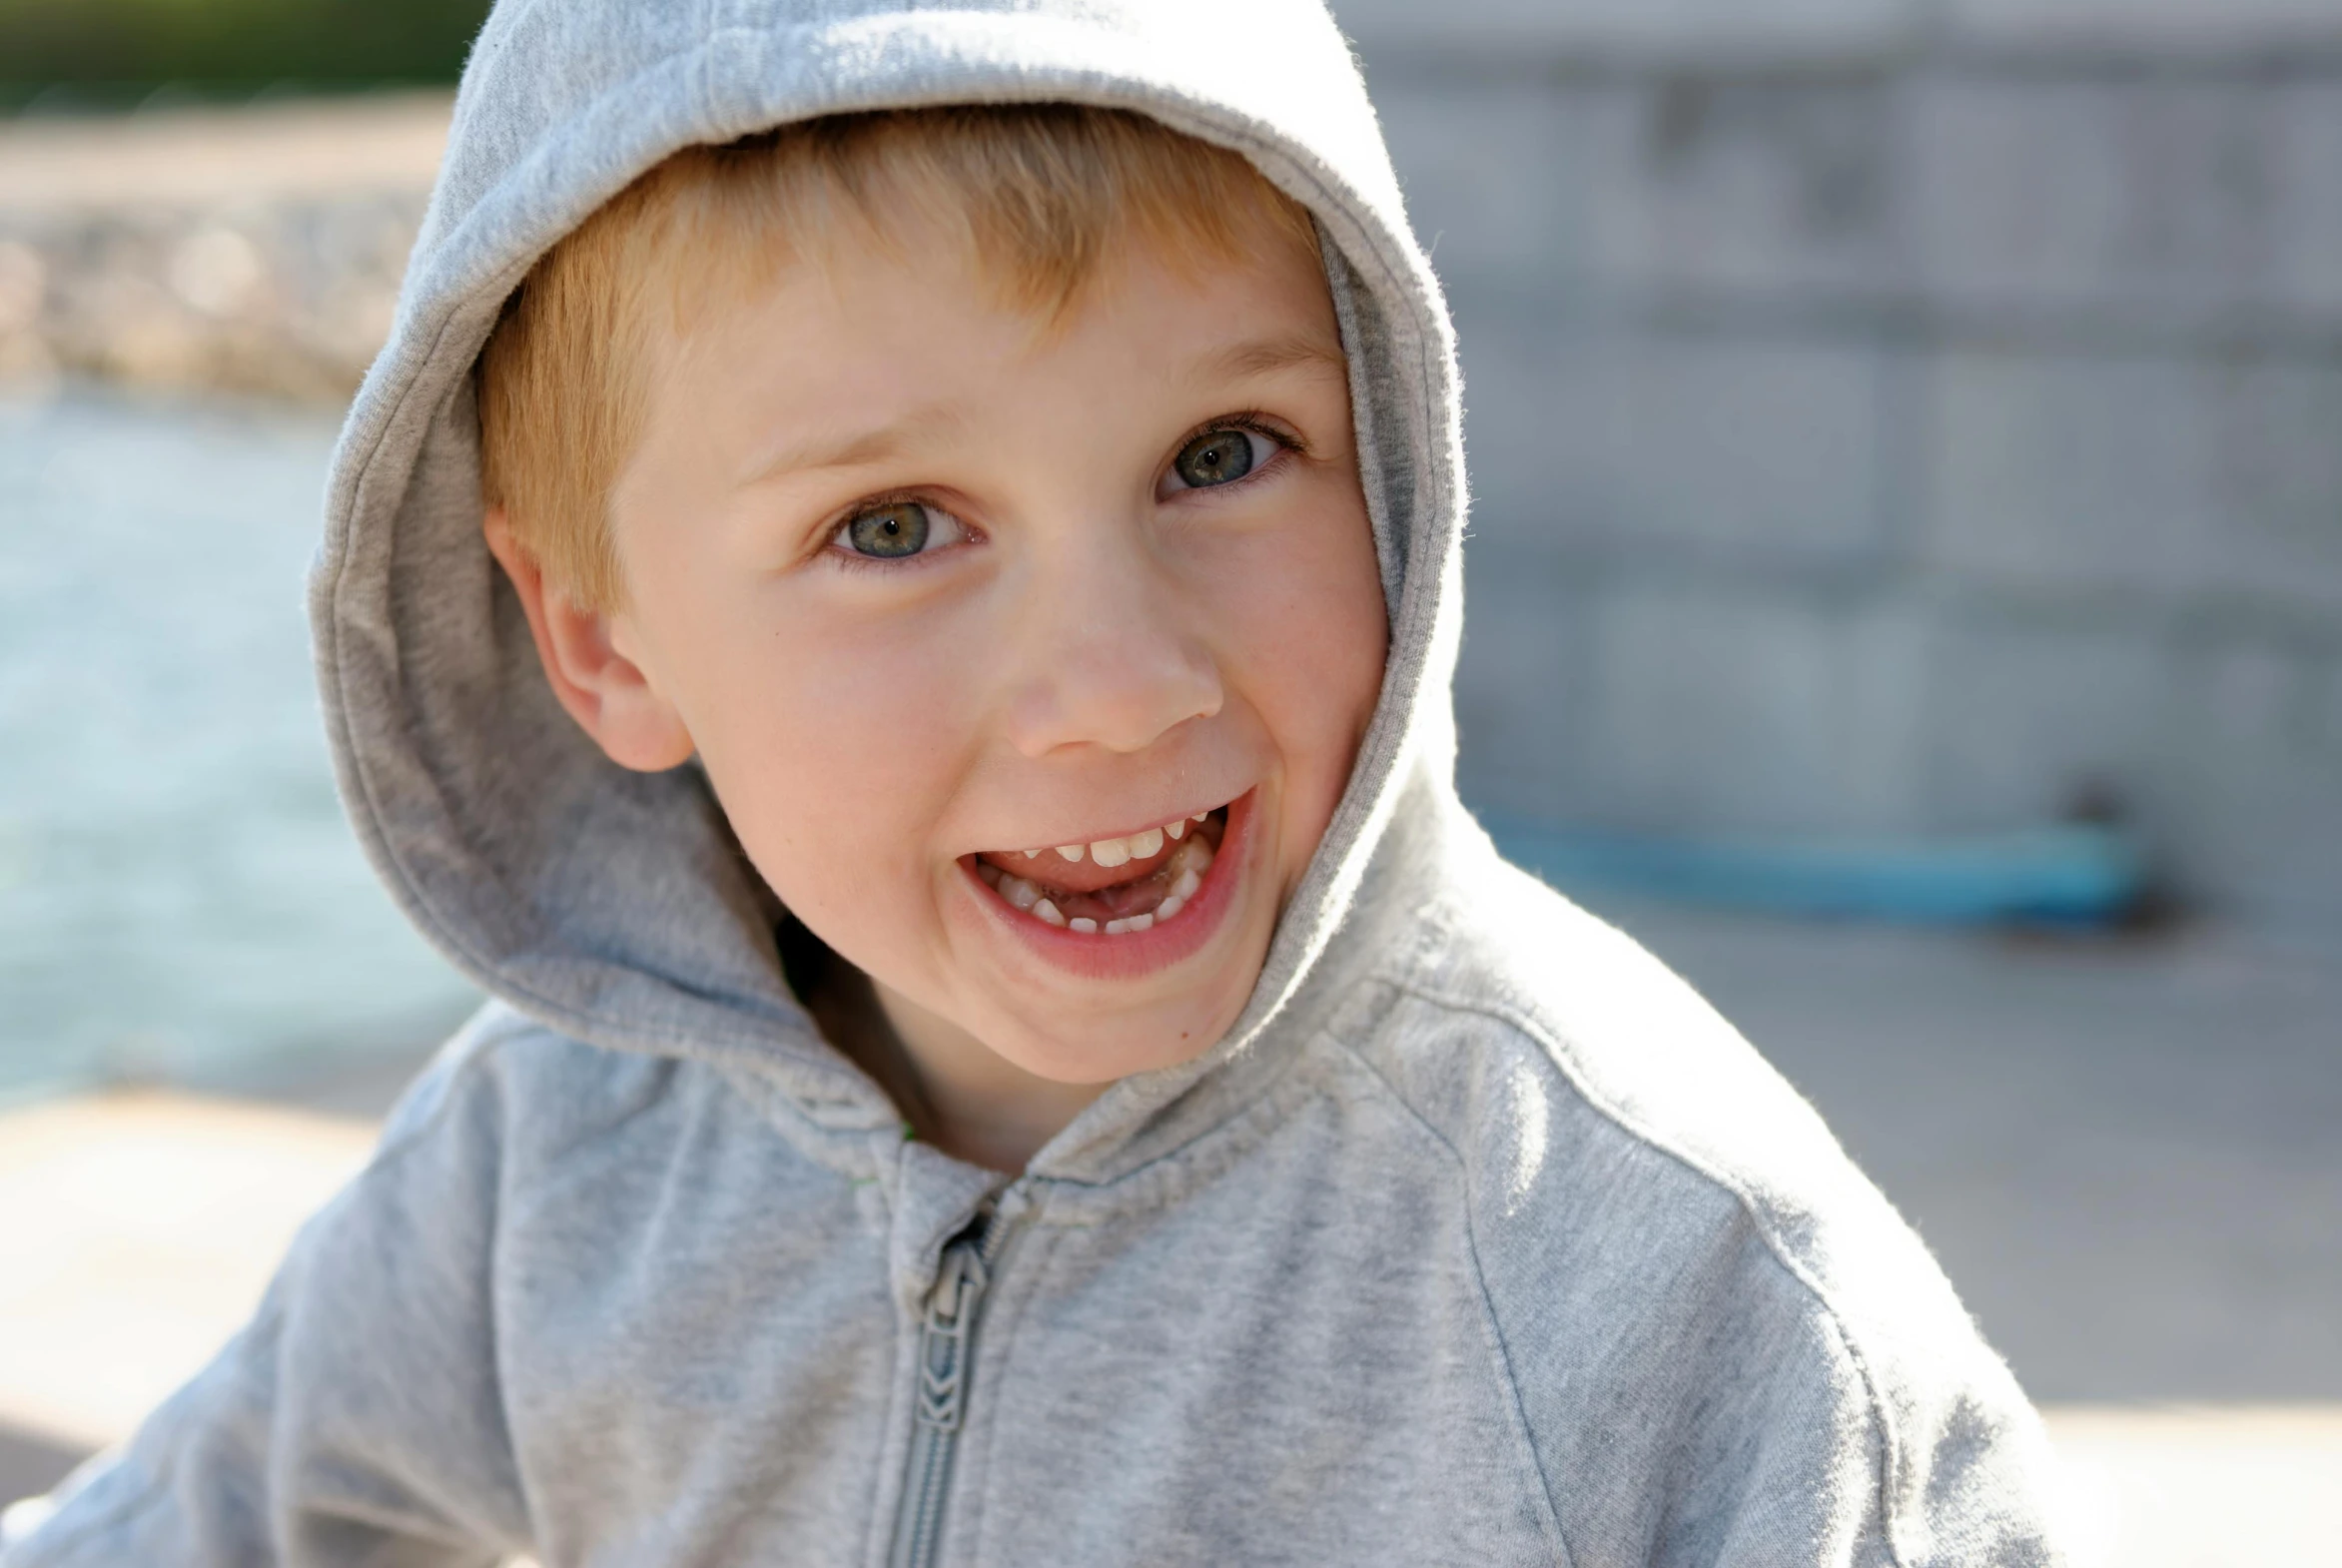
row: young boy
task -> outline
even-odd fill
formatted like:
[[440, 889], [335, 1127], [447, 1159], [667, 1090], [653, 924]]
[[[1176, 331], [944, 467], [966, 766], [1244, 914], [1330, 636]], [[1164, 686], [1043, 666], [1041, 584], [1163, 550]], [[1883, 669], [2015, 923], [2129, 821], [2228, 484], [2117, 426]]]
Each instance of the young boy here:
[[1462, 482], [1448, 328], [1343, 41], [1309, 0], [1020, 0], [934, 11], [817, 0], [694, 6], [520, 3], [501, 6], [477, 45], [399, 323], [344, 436], [314, 600], [328, 713], [356, 825], [412, 918], [497, 998], [409, 1094], [371, 1169], [306, 1230], [254, 1323], [119, 1456], [82, 1478], [6, 1564], [1974, 1564], [2046, 1562], [2038, 1425], [1923, 1250], [1785, 1085], [1653, 960], [1499, 862], [1453, 798], [1447, 684], [1457, 644]]

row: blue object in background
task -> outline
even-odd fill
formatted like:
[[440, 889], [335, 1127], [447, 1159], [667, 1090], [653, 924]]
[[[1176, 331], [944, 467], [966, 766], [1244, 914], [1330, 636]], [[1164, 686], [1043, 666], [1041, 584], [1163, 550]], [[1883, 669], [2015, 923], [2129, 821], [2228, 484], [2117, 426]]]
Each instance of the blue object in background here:
[[1484, 811], [1480, 817], [1505, 856], [1569, 895], [1648, 897], [1787, 915], [1942, 925], [2026, 925], [2089, 928], [2111, 927], [2141, 907], [2148, 885], [2145, 860], [2137, 845], [2116, 828], [2079, 824], [2010, 834], [1935, 841], [1682, 838], [1562, 828]]

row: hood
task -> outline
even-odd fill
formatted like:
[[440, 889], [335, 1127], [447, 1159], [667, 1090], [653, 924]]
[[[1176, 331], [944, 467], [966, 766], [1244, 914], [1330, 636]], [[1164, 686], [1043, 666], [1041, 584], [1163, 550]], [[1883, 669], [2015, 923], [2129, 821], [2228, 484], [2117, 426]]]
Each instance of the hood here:
[[[1458, 641], [1463, 483], [1452, 332], [1436, 284], [1404, 218], [1398, 186], [1350, 50], [1317, 0], [965, 0], [934, 6], [857, 0], [503, 0], [485, 24], [461, 81], [445, 160], [410, 264], [391, 338], [359, 393], [337, 447], [311, 603], [325, 713], [346, 806], [375, 867], [417, 929], [483, 989], [561, 1033], [602, 1047], [702, 1059], [779, 1079], [800, 1111], [830, 1126], [892, 1125], [885, 1097], [816, 1035], [780, 973], [769, 892], [739, 854], [696, 769], [640, 775], [611, 764], [558, 706], [543, 677], [519, 606], [483, 544], [471, 366], [506, 298], [540, 256], [595, 208], [673, 151], [828, 113], [971, 102], [1067, 101], [1132, 110], [1240, 153], [1315, 216], [1347, 353], [1360, 459], [1392, 626], [1385, 684], [1343, 800], [1280, 924], [1251, 1002], [1227, 1038], [1197, 1062], [1118, 1083], [1036, 1161], [1073, 1171], [1196, 1099], [1202, 1080], [1234, 1061], [1267, 1058], [1270, 1039], [1396, 933], [1414, 868], [1455, 818], [1450, 680]], [[1242, 38], [1235, 56], [1194, 39]]]

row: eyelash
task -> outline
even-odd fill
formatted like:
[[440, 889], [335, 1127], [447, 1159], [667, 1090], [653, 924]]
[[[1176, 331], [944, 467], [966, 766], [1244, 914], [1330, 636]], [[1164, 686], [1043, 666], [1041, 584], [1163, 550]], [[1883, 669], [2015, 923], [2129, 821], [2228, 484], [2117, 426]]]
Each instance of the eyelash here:
[[[1216, 416], [1198, 424], [1179, 437], [1172, 447], [1174, 455], [1199, 437], [1216, 430], [1235, 428], [1261, 436], [1277, 449], [1277, 454], [1293, 453], [1303, 456], [1309, 455], [1309, 449], [1297, 435], [1271, 422], [1264, 410], [1249, 409]], [[1262, 470], [1256, 469], [1231, 483], [1238, 487]]]

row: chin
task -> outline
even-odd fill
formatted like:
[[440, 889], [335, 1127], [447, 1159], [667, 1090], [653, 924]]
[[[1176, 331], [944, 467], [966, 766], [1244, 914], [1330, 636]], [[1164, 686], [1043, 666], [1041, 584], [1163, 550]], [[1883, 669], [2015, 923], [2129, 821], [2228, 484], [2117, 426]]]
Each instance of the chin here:
[[1202, 1055], [1221, 1039], [1241, 1009], [1241, 996], [1231, 1005], [1223, 998], [1206, 1005], [1194, 1004], [1147, 1009], [1141, 1016], [1093, 1015], [1069, 1032], [1061, 1022], [1046, 1031], [1029, 1025], [1005, 1030], [1000, 1038], [985, 1042], [1000, 1056], [1034, 1076], [1065, 1085], [1102, 1085], [1137, 1074], [1179, 1066]]

